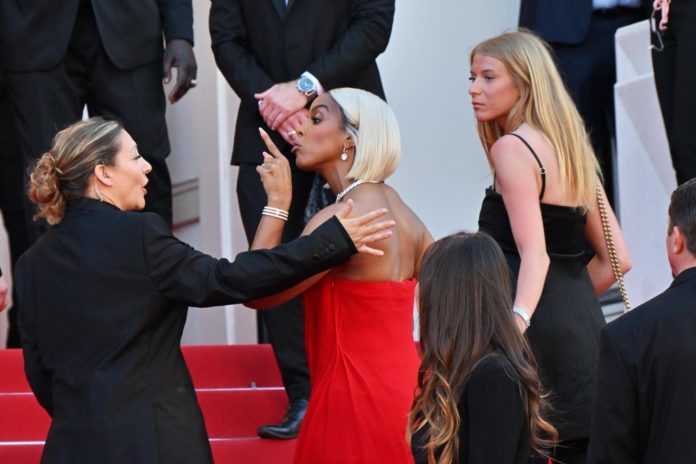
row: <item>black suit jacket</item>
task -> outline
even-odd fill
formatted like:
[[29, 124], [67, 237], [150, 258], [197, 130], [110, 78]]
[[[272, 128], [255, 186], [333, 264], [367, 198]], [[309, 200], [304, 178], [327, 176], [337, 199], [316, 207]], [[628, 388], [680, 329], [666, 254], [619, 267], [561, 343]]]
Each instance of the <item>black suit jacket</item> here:
[[[592, 0], [522, 0], [520, 5], [519, 26], [533, 30], [542, 38], [549, 43], [553, 43], [573, 45], [581, 43], [586, 38], [592, 17]], [[650, 11], [652, 6], [652, 0], [641, 0], [641, 8], [647, 15]]]
[[[122, 69], [132, 69], [161, 59], [163, 50], [163, 33], [167, 41], [176, 38], [186, 39], [193, 43], [193, 17], [191, 0], [91, 0], [101, 39], [108, 56], [115, 65]], [[0, 65], [4, 70], [19, 72], [47, 70], [56, 66], [65, 56], [81, 0], [1, 0], [0, 5]]]
[[682, 271], [665, 292], [608, 325], [603, 333], [597, 392], [587, 463], [696, 463], [696, 449], [693, 438], [696, 427], [696, 267]]
[[[276, 83], [297, 79], [303, 71], [308, 71], [315, 76], [326, 90], [341, 87], [352, 87], [364, 89], [385, 98], [376, 61], [377, 56], [385, 50], [391, 33], [394, 11], [394, 0], [292, 0], [286, 12], [282, 0], [213, 0], [210, 15], [210, 29], [213, 49], [218, 67], [241, 100], [237, 121], [232, 163], [262, 163], [262, 152], [265, 148], [258, 134], [258, 127], [268, 128], [259, 114], [257, 101], [253, 95], [264, 91]], [[278, 133], [271, 133], [277, 144], [284, 143]]]
[[52, 417], [42, 463], [198, 463], [211, 461], [207, 436], [190, 377], [179, 347], [188, 307], [231, 304], [277, 292], [347, 259], [356, 250], [335, 217], [313, 235], [275, 249], [242, 253], [232, 262], [203, 254], [174, 238], [161, 218], [153, 213], [129, 213], [92, 199], [75, 201], [60, 224], [50, 228], [17, 263], [16, 282], [22, 310], [19, 316], [27, 377], [38, 401]]

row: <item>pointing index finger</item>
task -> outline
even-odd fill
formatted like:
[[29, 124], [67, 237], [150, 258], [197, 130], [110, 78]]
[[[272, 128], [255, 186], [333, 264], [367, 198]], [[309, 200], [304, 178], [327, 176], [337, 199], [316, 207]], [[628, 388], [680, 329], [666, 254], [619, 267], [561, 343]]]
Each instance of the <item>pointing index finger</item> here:
[[263, 128], [259, 128], [260, 135], [270, 152], [270, 153], [274, 158], [285, 159], [285, 157], [275, 144], [268, 134]]

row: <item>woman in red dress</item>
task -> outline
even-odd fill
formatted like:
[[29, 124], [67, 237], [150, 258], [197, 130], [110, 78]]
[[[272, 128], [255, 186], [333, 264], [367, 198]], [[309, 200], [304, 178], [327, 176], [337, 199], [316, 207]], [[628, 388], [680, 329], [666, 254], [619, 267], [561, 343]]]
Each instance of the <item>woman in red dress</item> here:
[[[433, 239], [423, 223], [384, 180], [395, 170], [400, 158], [400, 141], [398, 124], [394, 113], [384, 101], [365, 91], [353, 89], [337, 89], [321, 95], [311, 104], [309, 121], [298, 131], [293, 150], [299, 169], [319, 172], [337, 197], [336, 203], [322, 210], [309, 221], [304, 233], [309, 233], [333, 215], [345, 201], [354, 201], [354, 215], [384, 207], [396, 225], [390, 238], [383, 240], [368, 254], [353, 257], [345, 264], [311, 278], [287, 292], [256, 302], [253, 307], [272, 306], [304, 292], [306, 345], [312, 390], [307, 413], [301, 428], [295, 456], [295, 463], [413, 463], [405, 437], [408, 414], [417, 380], [419, 361], [412, 336], [415, 280], [423, 253]], [[264, 163], [258, 170], [264, 182], [287, 179], [290, 175], [286, 160], [265, 136], [271, 154], [264, 154]], [[262, 219], [252, 249], [271, 247], [279, 243], [283, 225], [282, 219], [268, 214]]]

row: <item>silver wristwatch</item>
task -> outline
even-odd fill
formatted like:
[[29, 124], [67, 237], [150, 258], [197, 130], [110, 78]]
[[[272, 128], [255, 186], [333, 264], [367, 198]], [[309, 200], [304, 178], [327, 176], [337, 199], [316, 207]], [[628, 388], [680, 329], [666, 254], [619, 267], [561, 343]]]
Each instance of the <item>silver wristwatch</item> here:
[[315, 84], [313, 80], [306, 76], [301, 76], [296, 82], [296, 86], [298, 91], [306, 96], [309, 101], [313, 100], [317, 95], [317, 89]]

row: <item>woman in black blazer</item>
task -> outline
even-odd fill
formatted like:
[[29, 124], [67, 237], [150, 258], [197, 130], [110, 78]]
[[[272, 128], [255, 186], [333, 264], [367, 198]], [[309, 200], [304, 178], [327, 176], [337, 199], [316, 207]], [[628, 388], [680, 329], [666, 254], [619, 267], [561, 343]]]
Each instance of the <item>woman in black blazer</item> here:
[[[389, 235], [391, 221], [367, 225], [383, 211], [348, 220], [346, 209], [311, 236], [274, 249], [242, 253], [233, 262], [208, 256], [175, 239], [159, 215], [131, 212], [144, 207], [149, 164], [140, 155], [131, 137], [118, 123], [95, 119], [79, 122], [58, 133], [51, 149], [39, 161], [31, 174], [30, 196], [52, 227], [19, 260], [15, 281], [23, 308], [19, 322], [24, 353], [26, 375], [37, 399], [53, 418], [42, 457], [42, 463], [210, 463], [212, 458], [204, 423], [189, 373], [179, 347], [188, 307], [226, 305], [275, 293], [345, 260], [357, 250], [371, 252], [366, 244]], [[264, 176], [273, 219], [282, 221], [284, 196], [289, 194], [288, 177]]]

